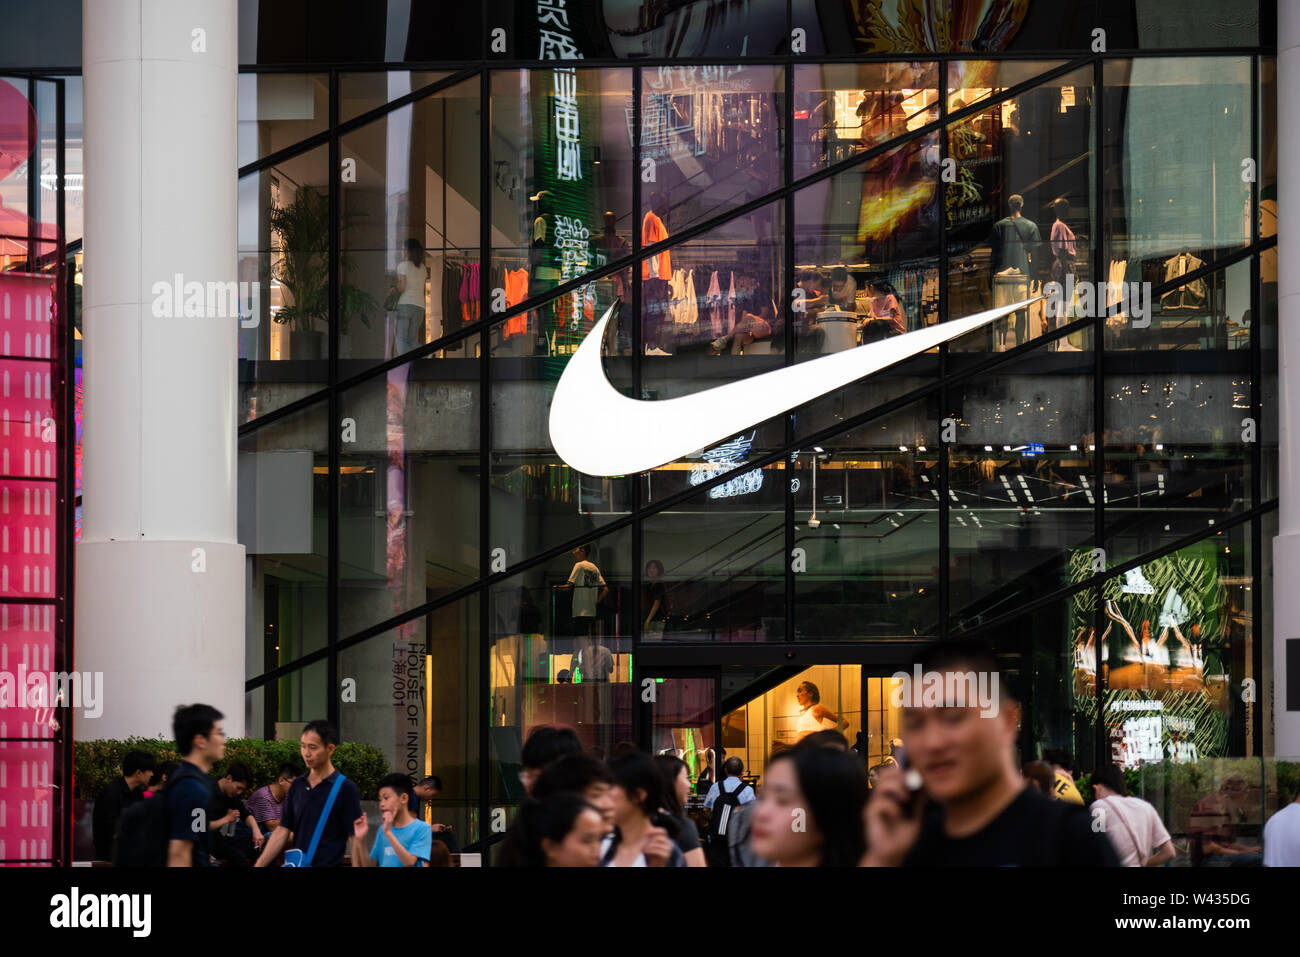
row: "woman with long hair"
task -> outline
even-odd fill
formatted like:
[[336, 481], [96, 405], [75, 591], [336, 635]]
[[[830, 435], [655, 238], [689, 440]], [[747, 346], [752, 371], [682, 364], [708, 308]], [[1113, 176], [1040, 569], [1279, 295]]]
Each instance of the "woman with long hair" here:
[[764, 784], [753, 814], [751, 848], [758, 856], [779, 866], [855, 867], [865, 851], [863, 812], [868, 795], [865, 770], [860, 759], [846, 751], [804, 745], [777, 754], [768, 764]]
[[707, 863], [704, 850], [701, 844], [696, 826], [684, 810], [691, 788], [689, 768], [682, 759], [670, 753], [656, 755], [654, 761], [663, 778], [663, 803], [661, 810], [672, 818], [680, 829], [675, 842], [684, 855], [687, 865], [693, 867], [706, 867]]

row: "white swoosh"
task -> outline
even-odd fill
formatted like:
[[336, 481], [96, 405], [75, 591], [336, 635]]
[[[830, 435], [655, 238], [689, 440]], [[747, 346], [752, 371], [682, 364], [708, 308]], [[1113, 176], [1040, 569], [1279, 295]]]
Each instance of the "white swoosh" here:
[[555, 389], [549, 419], [550, 439], [561, 459], [580, 472], [595, 476], [627, 475], [659, 467], [915, 355], [974, 330], [1042, 298], [1034, 298], [771, 371], [681, 397], [657, 401], [636, 400], [621, 393], [608, 382], [600, 357], [606, 326], [621, 303], [615, 303], [596, 324], [568, 362]]

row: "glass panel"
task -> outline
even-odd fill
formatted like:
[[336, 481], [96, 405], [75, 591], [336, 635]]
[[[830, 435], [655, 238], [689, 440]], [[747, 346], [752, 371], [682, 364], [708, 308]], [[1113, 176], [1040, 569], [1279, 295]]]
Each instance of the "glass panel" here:
[[854, 0], [850, 3], [829, 4], [815, 0], [792, 0], [792, 27], [807, 29], [807, 52], [841, 55], [860, 54], [878, 55], [943, 52], [982, 53], [1008, 50], [1052, 53], [1060, 51], [1075, 55], [1089, 46], [1090, 30], [1097, 22], [1096, 0], [1064, 0], [1049, 4], [1030, 3], [972, 4], [946, 2], [921, 5], [885, 2], [881, 0]]
[[1102, 656], [1107, 665], [1106, 720], [1113, 760], [1126, 768], [1167, 759], [1177, 764], [1246, 753], [1247, 715], [1241, 692], [1254, 646], [1250, 588], [1253, 574], [1248, 524], [1223, 531], [1172, 554], [1157, 558], [1106, 582], [1102, 590], [1107, 626], [1102, 636]]
[[804, 549], [806, 566], [795, 574], [797, 638], [812, 640], [913, 639], [937, 634], [939, 617], [938, 518], [939, 451], [937, 424], [928, 416], [927, 404], [923, 402], [798, 451], [791, 482], [795, 505], [795, 547]]
[[[602, 16], [584, 25], [599, 35], [599, 42], [588, 48], [577, 29], [572, 30], [575, 40], [588, 55], [611, 55], [623, 59], [761, 56], [771, 56], [784, 52], [789, 41], [786, 0], [693, 0], [687, 3], [664, 4], [649, 0], [618, 0], [603, 4]], [[538, 7], [538, 28], [543, 26], [542, 9], [559, 5], [544, 0]], [[523, 56], [531, 56], [532, 44], [524, 46]], [[568, 3], [569, 11], [588, 6]], [[547, 42], [552, 49], [560, 42], [552, 37]], [[570, 25], [583, 22], [571, 14]]]
[[291, 74], [287, 73], [239, 73], [238, 78], [238, 165], [242, 167], [284, 149], [325, 130], [329, 122], [329, 77], [322, 73]]
[[[1250, 427], [1242, 421], [1250, 415], [1252, 390], [1248, 350], [1221, 352], [1210, 362], [1195, 362], [1195, 354], [1179, 350], [1154, 350], [1149, 347], [1131, 356], [1119, 354], [1107, 359], [1106, 398], [1106, 516], [1108, 557], [1118, 560], [1134, 557], [1168, 542], [1205, 529], [1225, 515], [1251, 507], [1251, 442], [1244, 440]], [[1222, 274], [1204, 288], [1223, 290]]]
[[957, 628], [976, 627], [981, 621], [1013, 612], [1019, 604], [1063, 586], [1070, 548], [1094, 541], [1096, 490], [1093, 442], [1093, 352], [1055, 353], [1039, 349], [992, 374], [957, 385], [948, 394], [956, 424], [956, 440], [950, 447], [949, 503], [950, 619]]
[[436, 609], [424, 617], [339, 652], [339, 677], [355, 679], [355, 700], [340, 705], [340, 731], [343, 739], [377, 746], [390, 769], [407, 775], [416, 783], [431, 775], [441, 778], [442, 789], [426, 806], [431, 822], [453, 826], [446, 839], [450, 850], [452, 838], [462, 845], [478, 839], [479, 743], [480, 739], [478, 601], [477, 596]]
[[1206, 0], [1134, 0], [1132, 19], [1120, 20], [1121, 33], [1109, 40], [1112, 49], [1211, 48], [1257, 46], [1260, 42], [1260, 3], [1224, 4]]
[[355, 73], [341, 73], [339, 79], [339, 122], [345, 122], [449, 76], [449, 72], [429, 71], [394, 71]]
[[[347, 375], [455, 332], [480, 319], [479, 202], [479, 82], [471, 80], [391, 112], [339, 139], [342, 158], [355, 162], [355, 178], [343, 177], [340, 195], [341, 375]], [[436, 355], [460, 357], [473, 354], [466, 338]]]
[[521, 573], [490, 589], [491, 638], [489, 723], [492, 801], [522, 801], [520, 752], [529, 733], [540, 724], [558, 724], [574, 728], [587, 750], [598, 749], [602, 757], [611, 755], [616, 744], [633, 739], [633, 708], [639, 706], [632, 683], [630, 600], [630, 532], [623, 530], [590, 543], [585, 559], [566, 555]]
[[[1112, 264], [1114, 280], [1128, 285], [1108, 289], [1106, 295], [1107, 313], [1107, 348], [1111, 350], [1173, 351], [1204, 350], [1230, 351], [1249, 350], [1251, 330], [1251, 261], [1243, 260], [1214, 273], [1182, 283], [1159, 294], [1153, 294], [1156, 283], [1144, 280], [1133, 263], [1126, 269], [1127, 277]], [[1173, 281], [1195, 268], [1189, 255], [1178, 255], [1170, 260], [1165, 271], [1174, 273]], [[1170, 355], [1165, 362], [1176, 361]], [[1248, 365], [1237, 363], [1244, 370]]]
[[[1091, 229], [1089, 224], [1092, 175], [1090, 153], [1093, 124], [1091, 70], [1082, 68], [948, 126], [948, 154], [956, 163], [956, 181], [945, 190], [949, 253], [948, 312], [954, 318], [1030, 298], [1046, 283], [1064, 284], [1055, 297], [990, 326], [982, 335], [968, 337], [961, 350], [1002, 351], [1088, 314], [1074, 296], [1075, 284], [1091, 279]], [[964, 82], [999, 84], [1003, 81], [985, 63], [952, 64], [970, 69]], [[1082, 332], [1051, 345], [1052, 350], [1082, 349]], [[959, 100], [980, 98], [989, 89], [976, 85], [953, 93]], [[1011, 82], [1021, 78], [1012, 70]]]
[[[784, 272], [783, 204], [773, 202], [744, 217], [733, 219], [642, 262], [642, 339], [646, 357], [670, 356], [674, 359], [649, 358], [642, 363], [645, 389], [670, 389], [673, 378], [707, 378], [711, 385], [728, 365], [736, 371], [770, 367], [771, 361], [751, 358], [784, 352], [784, 329], [780, 290]], [[733, 357], [743, 354], [746, 358], [738, 364]], [[696, 361], [706, 356], [710, 358], [697, 367]]]
[[1124, 275], [1140, 271], [1140, 278], [1157, 286], [1245, 245], [1250, 240], [1250, 184], [1242, 179], [1242, 159], [1252, 155], [1250, 61], [1247, 57], [1226, 58], [1148, 58], [1105, 62], [1106, 110], [1104, 221], [1108, 224], [1107, 247], [1112, 271], [1122, 262]]
[[796, 347], [802, 360], [850, 348], [862, 342], [874, 342], [933, 324], [938, 318], [938, 149], [936, 133], [869, 160], [866, 164], [800, 190], [795, 197], [795, 245], [797, 298], [793, 300]]
[[654, 679], [654, 693], [650, 700], [651, 754], [674, 754], [687, 765], [691, 783], [690, 794], [695, 794], [700, 780], [709, 781], [715, 762], [715, 683], [712, 677], [671, 677]]
[[[588, 535], [630, 510], [631, 478], [586, 476], [562, 462], [551, 444], [549, 423], [551, 399], [570, 352], [585, 335], [594, 312], [584, 310], [577, 329], [560, 329], [561, 317], [575, 306], [568, 295], [519, 317], [540, 316], [557, 344], [554, 356], [519, 354], [530, 337], [522, 333], [511, 337], [494, 353], [492, 375], [492, 439], [493, 443], [491, 539], [484, 547], [504, 550], [506, 564], [517, 562], [556, 544]], [[631, 381], [630, 359], [615, 356], [606, 359], [606, 372], [615, 387], [627, 391]], [[593, 307], [612, 294], [619, 282], [628, 283], [624, 273], [622, 277], [591, 283]], [[493, 338], [503, 326], [510, 327], [514, 319], [493, 327]]]
[[343, 423], [339, 493], [339, 625], [342, 638], [474, 581], [479, 574], [479, 430], [480, 414], [477, 360], [450, 359], [440, 362], [408, 362], [340, 394], [340, 413]]
[[248, 566], [247, 607], [247, 672], [251, 677], [288, 663], [325, 645], [327, 637], [328, 519], [328, 428], [326, 403], [321, 402], [239, 438], [238, 541], [245, 546]]
[[327, 385], [329, 344], [328, 221], [328, 150], [322, 146], [239, 180], [239, 228], [238, 277], [249, 297], [240, 303], [239, 358], [241, 424], [318, 391]]
[[1262, 239], [1277, 234], [1277, 144], [1276, 59], [1272, 57], [1260, 57], [1260, 84], [1257, 94], [1260, 140], [1256, 153], [1259, 163], [1259, 234]]
[[783, 137], [781, 131], [784, 98], [782, 69], [776, 65], [726, 65], [662, 67], [642, 70], [642, 132], [639, 169], [643, 178], [641, 220], [643, 247], [662, 241], [677, 231], [761, 197], [781, 184]]
[[[1014, 86], [1031, 81], [1038, 76], [1064, 64], [1060, 61], [1019, 61], [960, 60], [948, 63], [948, 110], [952, 112], [977, 104]], [[1005, 132], [1007, 136], [1019, 136], [1026, 132], [1025, 121], [1034, 122], [1035, 118], [1022, 116], [1017, 113], [1013, 107], [1006, 111]], [[1091, 69], [1079, 72], [1085, 79], [1063, 84], [1071, 87], [1081, 81], [1091, 87]], [[1062, 101], [1068, 100], [1069, 95], [1063, 94]], [[1056, 85], [1058, 81], [1051, 81], [1050, 85]]]
[[[783, 639], [785, 595], [784, 474], [780, 461], [759, 469], [750, 470], [643, 520], [643, 554], [647, 560], [641, 588], [647, 615], [642, 621], [642, 641], [770, 641]], [[706, 460], [704, 464], [688, 466], [687, 482], [695, 475], [711, 477], [722, 473]], [[651, 616], [653, 601], [662, 595], [661, 617]], [[662, 481], [662, 468], [647, 475], [647, 483]], [[725, 461], [722, 469], [736, 469], [735, 459]]]
[[[763, 671], [737, 666], [723, 666], [723, 687], [722, 748], [726, 757], [740, 757], [745, 765], [744, 781], [760, 788], [769, 758], [791, 747], [816, 730], [840, 730], [847, 740], [861, 748], [864, 758], [888, 748], [888, 738], [897, 734], [898, 711], [890, 707], [889, 679], [864, 676], [863, 666], [830, 664], [804, 668], [786, 667]], [[817, 720], [809, 713], [815, 703], [825, 707], [830, 715]], [[802, 689], [806, 694], [807, 708], [800, 700]], [[873, 700], [867, 701], [871, 688], [877, 692]], [[882, 684], [886, 690], [882, 701], [878, 692]]]
[[310, 721], [325, 718], [327, 713], [328, 675], [327, 661], [319, 660], [247, 693], [245, 699], [245, 728], [247, 738], [297, 742], [304, 727]]
[[794, 66], [794, 169], [796, 178], [841, 161], [938, 118], [938, 68], [936, 63], [804, 64]]
[[552, 70], [495, 71], [492, 75], [493, 287], [502, 290], [507, 305], [538, 295], [613, 260], [630, 255], [633, 235], [631, 121], [632, 70], [599, 70], [558, 67]]

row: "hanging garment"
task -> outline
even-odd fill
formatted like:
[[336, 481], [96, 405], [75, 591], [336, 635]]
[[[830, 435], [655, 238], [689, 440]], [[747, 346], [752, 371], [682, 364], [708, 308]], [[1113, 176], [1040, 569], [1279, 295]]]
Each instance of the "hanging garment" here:
[[727, 306], [726, 310], [724, 335], [730, 335], [735, 328], [736, 320], [736, 294], [734, 276], [734, 272], [730, 272], [729, 287], [727, 298]]
[[692, 270], [677, 269], [674, 273], [671, 281], [672, 295], [669, 305], [670, 313], [674, 325], [694, 325], [698, 319], [698, 306]]
[[[669, 252], [666, 250], [642, 262], [642, 280], [651, 279], [671, 280], [673, 276]], [[653, 212], [647, 212], [643, 220], [642, 239], [643, 248], [665, 241], [668, 237], [668, 232], [662, 220]]]
[[[504, 277], [504, 289], [507, 309], [527, 299], [529, 276], [528, 270], [522, 268], [517, 270], [506, 269]], [[502, 333], [503, 340], [526, 333], [528, 329], [528, 313], [521, 313], [512, 317], [505, 322]]]
[[716, 338], [724, 334], [724, 323], [722, 291], [719, 282], [719, 275], [716, 270], [711, 273], [706, 293], [706, 306], [712, 337]]
[[[1208, 291], [1206, 281], [1202, 278], [1182, 285], [1161, 295], [1161, 306], [1163, 311], [1184, 310], [1189, 311], [1206, 309], [1208, 301]], [[1195, 256], [1185, 252], [1177, 255], [1166, 261], [1163, 268], [1163, 281], [1167, 283], [1204, 266], [1204, 262]]]

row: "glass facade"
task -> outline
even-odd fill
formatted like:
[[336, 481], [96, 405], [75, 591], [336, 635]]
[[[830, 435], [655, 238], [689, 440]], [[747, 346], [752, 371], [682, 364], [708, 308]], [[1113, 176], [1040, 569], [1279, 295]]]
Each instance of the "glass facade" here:
[[[964, 46], [871, 39], [881, 21], [860, 4], [852, 33], [808, 39], [829, 57], [848, 41], [861, 62], [816, 62], [781, 47], [740, 55], [719, 20], [693, 51], [658, 49], [655, 29], [613, 57], [716, 56], [711, 62], [591, 65], [551, 34], [514, 30], [512, 57], [556, 61], [440, 72], [273, 74], [281, 88], [335, 96], [298, 123], [303, 149], [284, 148], [285, 120], [240, 114], [261, 147], [241, 172], [241, 262], [280, 283], [242, 346], [241, 468], [258, 492], [240, 500], [250, 542], [250, 716], [287, 731], [303, 695], [319, 694], [346, 734], [380, 746], [394, 765], [442, 775], [445, 801], [468, 843], [489, 837], [491, 808], [519, 800], [519, 746], [532, 726], [564, 722], [606, 754], [621, 741], [676, 748], [696, 762], [722, 736], [762, 754], [789, 735], [786, 693], [810, 676], [876, 754], [898, 727], [886, 679], [925, 638], [974, 634], [992, 641], [1029, 702], [1025, 747], [1069, 747], [1085, 766], [1106, 752], [1124, 764], [1265, 754], [1263, 715], [1237, 693], [1263, 662], [1256, 601], [1269, 569], [1261, 522], [1274, 506], [1275, 460], [1265, 453], [1273, 351], [1270, 198], [1242, 173], [1241, 157], [1271, 154], [1270, 59], [1259, 55], [1256, 23], [1216, 38], [1225, 55], [1064, 58], [998, 59], [1016, 42]], [[616, 389], [651, 402], [682, 396], [1039, 295], [1044, 298], [987, 326], [678, 460], [633, 476], [582, 475], [552, 448], [547, 420], [556, 383], [579, 343], [615, 301], [623, 305], [602, 360]], [[334, 704], [329, 686], [356, 677], [359, 701]], [[302, 232], [294, 216], [324, 217]]]
[[[789, 695], [809, 679], [878, 761], [898, 729], [887, 680], [927, 638], [976, 635], [993, 643], [1027, 704], [1022, 749], [1070, 748], [1081, 767], [1271, 755], [1269, 701], [1240, 693], [1272, 670], [1268, 604], [1277, 489], [1277, 213], [1273, 33], [1268, 5], [1136, 0], [1115, 14], [1103, 2], [942, 4], [914, 22], [895, 3], [791, 0], [417, 3], [395, 21], [345, 4], [240, 3], [239, 275], [268, 289], [239, 333], [239, 536], [247, 551], [247, 725], [250, 735], [284, 738], [322, 714], [410, 774], [442, 777], [437, 813], [470, 847], [495, 833], [497, 808], [518, 802], [520, 742], [539, 723], [565, 723], [606, 754], [623, 741], [682, 751], [695, 776], [709, 747], [760, 758], [792, 735]], [[597, 320], [621, 302], [602, 360], [615, 389], [648, 402], [688, 395], [1041, 295], [994, 323], [652, 470], [614, 477], [581, 474], [554, 451], [547, 422], [558, 378]]]

